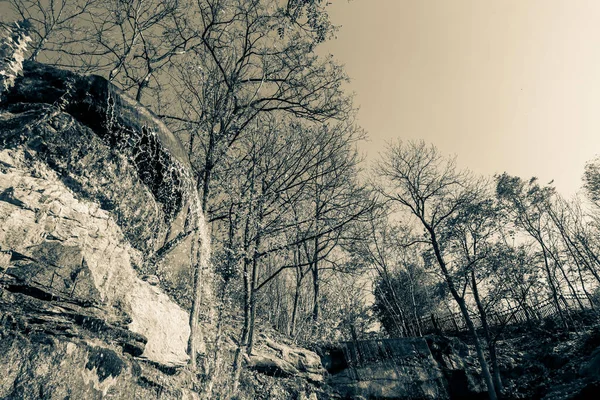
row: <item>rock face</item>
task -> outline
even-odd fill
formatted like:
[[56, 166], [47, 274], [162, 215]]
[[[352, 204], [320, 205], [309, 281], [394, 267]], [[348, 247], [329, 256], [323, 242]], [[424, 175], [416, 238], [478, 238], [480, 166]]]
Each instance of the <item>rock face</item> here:
[[267, 375], [279, 377], [301, 377], [313, 383], [319, 383], [324, 381], [325, 370], [322, 365], [321, 358], [315, 353], [309, 350], [295, 346], [291, 344], [278, 343], [271, 339], [266, 334], [260, 334], [258, 338], [258, 342], [252, 354], [247, 356], [246, 363], [247, 367], [251, 370], [257, 371]]
[[100, 77], [86, 77], [36, 63], [25, 63], [23, 75], [14, 80], [14, 86], [0, 93], [0, 365], [9, 372], [0, 375], [0, 398], [57, 398], [143, 398], [159, 390], [176, 398], [186, 398], [185, 383], [170, 388], [150, 376], [166, 369], [172, 373], [189, 360], [186, 351], [190, 333], [188, 313], [162, 290], [174, 285], [161, 271], [169, 271], [168, 262], [173, 260], [191, 276], [190, 253], [195, 239], [203, 239], [201, 250], [206, 257], [208, 244], [198, 200], [185, 154], [177, 140], [152, 114]]
[[170, 375], [161, 372], [151, 365], [138, 360], [101, 340], [88, 338], [84, 341], [73, 338], [67, 339], [45, 332], [16, 333], [5, 320], [5, 327], [0, 327], [0, 363], [2, 370], [0, 377], [0, 399], [100, 399], [105, 398], [128, 399], [146, 399], [150, 398], [173, 399], [199, 399], [198, 395], [189, 389], [191, 378], [182, 370]]
[[78, 200], [74, 196], [57, 177], [55, 173], [44, 165], [34, 161], [28, 166], [24, 150], [2, 150], [0, 154], [0, 162], [4, 170], [0, 173], [0, 241], [2, 249], [11, 256], [5, 263], [6, 275], [4, 283], [9, 291], [22, 291], [32, 288], [58, 298], [72, 299], [80, 304], [92, 304], [127, 315], [132, 319], [128, 329], [149, 338], [143, 355], [155, 361], [168, 364], [184, 363], [188, 360], [185, 352], [189, 331], [187, 314], [158, 289], [137, 277], [132, 264], [141, 261], [142, 255], [128, 244], [116, 223], [107, 211], [103, 210], [96, 204]]
[[444, 338], [430, 337], [424, 338], [391, 339], [343, 343], [340, 348], [331, 349], [324, 362], [331, 375], [328, 381], [344, 398], [401, 399], [411, 400], [422, 399], [475, 399], [487, 397], [481, 380], [476, 373], [466, 346]]
[[25, 145], [38, 152], [37, 156], [46, 160], [70, 189], [87, 198], [97, 202], [114, 216], [131, 246], [145, 252], [158, 250], [170, 232], [169, 228], [180, 213], [188, 213], [188, 208], [194, 205], [191, 179], [185, 154], [171, 132], [146, 109], [123, 94], [106, 80], [97, 76], [83, 76], [36, 63], [25, 62], [23, 75], [17, 79], [14, 87], [4, 95], [3, 108], [12, 115], [6, 123], [11, 130], [4, 133], [2, 140], [5, 146]]
[[563, 330], [540, 330], [534, 335], [522, 331], [502, 344], [514, 360], [514, 364], [505, 369], [504, 373], [507, 384], [513, 387], [514, 398], [537, 398], [547, 400], [564, 400], [597, 399], [600, 388], [600, 326], [593, 319], [588, 319], [591, 326], [581, 325], [576, 330], [567, 333]]

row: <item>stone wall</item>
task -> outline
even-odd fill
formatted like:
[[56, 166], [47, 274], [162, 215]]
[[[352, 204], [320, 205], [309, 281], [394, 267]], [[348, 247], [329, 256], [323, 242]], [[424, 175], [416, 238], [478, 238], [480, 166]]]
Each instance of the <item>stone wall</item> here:
[[457, 340], [431, 336], [424, 338], [387, 339], [341, 343], [339, 347], [330, 349], [323, 359], [325, 366], [331, 374], [328, 383], [346, 398], [404, 399], [409, 400], [424, 399], [485, 399], [487, 395], [476, 368], [474, 359], [465, 345]]

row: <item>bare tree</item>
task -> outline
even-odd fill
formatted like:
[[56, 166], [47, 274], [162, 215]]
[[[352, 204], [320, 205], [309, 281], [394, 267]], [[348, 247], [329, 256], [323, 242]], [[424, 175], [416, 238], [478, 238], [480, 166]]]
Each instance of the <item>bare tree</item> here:
[[[593, 307], [592, 298], [586, 287], [586, 272], [590, 273], [596, 280], [596, 282], [600, 282], [597, 267], [594, 262], [594, 257], [587, 253], [585, 248], [582, 244], [580, 239], [587, 242], [589, 231], [583, 226], [585, 218], [581, 213], [581, 209], [577, 199], [569, 203], [556, 193], [554, 198], [548, 198], [546, 207], [548, 214], [561, 240], [561, 250], [565, 254], [565, 258], [575, 266], [580, 286]], [[581, 309], [585, 308], [575, 293], [577, 301]]]
[[529, 182], [525, 182], [518, 178], [505, 174], [496, 177], [498, 199], [506, 205], [506, 210], [510, 212], [517, 227], [524, 230], [539, 245], [548, 284], [556, 308], [564, 326], [568, 328], [568, 311], [561, 305], [560, 298], [562, 296], [560, 286], [552, 269], [552, 261], [556, 262], [553, 266], [563, 269], [556, 254], [551, 247], [551, 222], [547, 216], [546, 199], [554, 190], [549, 187], [542, 188], [536, 183], [536, 179], [532, 178]]
[[[364, 212], [369, 203], [367, 197], [359, 195], [363, 189], [356, 182], [355, 170], [357, 159], [353, 144], [361, 137], [353, 127], [342, 124], [332, 127], [310, 128], [295, 124], [284, 126], [288, 119], [263, 118], [260, 127], [250, 129], [244, 137], [239, 140], [236, 148], [243, 156], [236, 158], [238, 165], [237, 172], [245, 177], [240, 187], [240, 210], [245, 217], [239, 232], [244, 298], [244, 323], [234, 362], [234, 375], [238, 373], [243, 352], [251, 354], [254, 343], [254, 332], [259, 296], [288, 270], [293, 269], [299, 273], [294, 310], [296, 314], [300, 294], [299, 286], [308, 272], [324, 266], [315, 265], [329, 256], [342, 239], [341, 231]], [[320, 205], [324, 222], [316, 231], [313, 213], [315, 182], [327, 182], [326, 189], [319, 186], [323, 192], [331, 193], [327, 198], [329, 202], [325, 205]], [[315, 240], [319, 243], [316, 258], [312, 251]], [[216, 197], [226, 197], [228, 193], [220, 193]], [[296, 315], [292, 317], [294, 325]]]
[[385, 329], [390, 336], [408, 337], [422, 335], [421, 318], [429, 314], [433, 305], [433, 299], [428, 290], [430, 285], [421, 255], [422, 246], [411, 243], [413, 239], [411, 229], [404, 225], [393, 222], [390, 216], [392, 212], [389, 207], [381, 205], [372, 212], [363, 235], [366, 240], [355, 241], [353, 250], [358, 257], [363, 260], [374, 274], [375, 287], [374, 291], [375, 299], [375, 309]]
[[398, 205], [415, 217], [424, 231], [423, 241], [430, 247], [436, 263], [440, 269], [449, 291], [459, 307], [469, 331], [473, 338], [490, 400], [497, 400], [497, 393], [480, 340], [466, 305], [463, 288], [462, 292], [449, 268], [447, 257], [447, 245], [444, 233], [451, 218], [477, 199], [478, 193], [469, 186], [472, 177], [466, 172], [458, 171], [453, 159], [444, 159], [434, 146], [428, 146], [423, 142], [410, 142], [405, 144], [400, 142], [391, 145], [384, 158], [377, 166], [377, 172], [384, 182], [377, 190], [383, 197]]
[[479, 315], [485, 340], [487, 344], [493, 373], [494, 386], [499, 393], [503, 392], [503, 387], [497, 358], [496, 341], [492, 338], [486, 310], [479, 287], [478, 280], [487, 275], [485, 268], [487, 259], [491, 252], [499, 229], [497, 214], [497, 208], [487, 189], [488, 185], [486, 181], [480, 181], [473, 184], [477, 197], [473, 198], [471, 203], [460, 208], [457, 213], [450, 218], [447, 227], [447, 232], [449, 244], [449, 253], [454, 254], [453, 261], [459, 264], [464, 273], [470, 276], [468, 280]]
[[44, 58], [44, 62], [51, 60], [57, 62], [69, 52], [68, 47], [75, 44], [81, 43], [82, 22], [85, 17], [90, 14], [99, 0], [79, 0], [75, 1], [63, 0], [3, 0], [9, 7], [9, 13], [3, 17], [26, 20], [31, 24], [30, 31], [32, 42], [30, 46], [29, 60], [35, 61], [42, 53], [52, 53], [51, 58]]
[[191, 135], [187, 139], [194, 164], [197, 170], [198, 182], [206, 212], [211, 213], [209, 203], [214, 169], [253, 122], [266, 113], [284, 112], [303, 119], [322, 122], [330, 118], [344, 118], [350, 110], [349, 100], [342, 92], [341, 85], [347, 79], [342, 69], [330, 59], [323, 60], [314, 53], [315, 39], [313, 33], [300, 26], [280, 35], [276, 29], [287, 24], [289, 18], [274, 1], [219, 0], [199, 4], [196, 10], [199, 25], [192, 28], [199, 33], [203, 45], [193, 50], [192, 55], [175, 63], [172, 69], [174, 79], [172, 83], [180, 100], [180, 109], [164, 116], [173, 122], [179, 121]]

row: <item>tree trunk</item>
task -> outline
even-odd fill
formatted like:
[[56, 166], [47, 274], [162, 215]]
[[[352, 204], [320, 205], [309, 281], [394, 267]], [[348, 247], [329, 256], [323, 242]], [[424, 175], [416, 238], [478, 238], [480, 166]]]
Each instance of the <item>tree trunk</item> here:
[[136, 101], [140, 103], [141, 103], [143, 92], [146, 86], [148, 85], [149, 75], [143, 79], [139, 84], [138, 82], [138, 88], [136, 92]]
[[432, 227], [422, 220], [422, 221], [430, 236], [436, 259], [439, 265], [449, 289], [453, 297], [458, 304], [468, 329], [473, 338], [479, 362], [482, 369], [482, 373], [488, 390], [488, 396], [490, 400], [496, 400], [498, 399], [493, 380], [478, 336], [474, 325], [470, 317], [464, 300], [459, 294], [455, 287], [454, 282], [446, 266], [446, 264], [442, 256], [435, 232]]
[[247, 256], [250, 245], [249, 241], [250, 229], [250, 218], [251, 210], [248, 210], [245, 223], [243, 241], [243, 252], [244, 256], [243, 267], [243, 283], [244, 305], [244, 321], [240, 339], [237, 346], [233, 364], [233, 383], [232, 396], [237, 392], [237, 388], [239, 383], [239, 379], [241, 370], [241, 361], [246, 349], [250, 323], [250, 312], [251, 302], [250, 298], [251, 294], [250, 289], [250, 260]]
[[298, 308], [299, 298], [300, 297], [301, 281], [300, 275], [301, 274], [297, 273], [296, 278], [296, 284], [293, 304], [291, 321], [290, 323], [289, 336], [293, 337], [295, 330], [296, 321]]
[[465, 304], [464, 299], [460, 298], [455, 290], [452, 291], [458, 304], [467, 326], [473, 338], [479, 362], [482, 369], [482, 373], [488, 390], [488, 396], [490, 400], [497, 400], [498, 398], [493, 378], [490, 373], [489, 367], [484, 354], [480, 341], [473, 323], [469, 315]]
[[495, 341], [491, 338], [489, 326], [486, 313], [480, 298], [475, 275], [474, 270], [471, 270], [471, 278], [474, 298], [480, 315], [485, 339], [488, 345], [488, 351], [491, 359], [494, 385], [499, 395], [503, 392], [503, 386], [498, 365]]
[[[212, 175], [212, 170], [214, 167], [214, 156], [215, 142], [214, 133], [211, 131], [209, 134], [209, 142], [205, 158], [204, 169], [203, 174], [198, 176], [198, 179], [202, 178], [202, 195], [201, 199], [202, 209], [206, 216], [208, 213], [208, 202], [210, 191], [210, 187]], [[198, 182], [198, 186], [200, 186], [200, 182]]]
[[241, 335], [234, 358], [233, 369], [233, 388], [232, 393], [235, 394], [239, 383], [239, 379], [241, 371], [241, 361], [243, 357], [243, 353], [246, 348], [249, 330], [250, 314], [250, 300], [249, 281], [248, 277], [249, 273], [249, 261], [246, 257], [244, 261], [244, 272], [243, 276], [244, 286], [244, 322]]
[[553, 300], [558, 313], [561, 320], [565, 329], [568, 329], [568, 323], [563, 313], [559, 300], [556, 285], [555, 287], [554, 281], [550, 269], [546, 250], [545, 245], [541, 242], [544, 264], [547, 275], [548, 282], [551, 289]]
[[251, 275], [249, 292], [250, 310], [248, 331], [248, 335], [247, 354], [252, 354], [253, 347], [254, 341], [254, 334], [256, 311], [256, 295], [257, 273], [257, 259], [255, 255], [252, 262], [252, 273]]
[[190, 358], [190, 367], [195, 370], [197, 366], [196, 360], [197, 350], [197, 344], [196, 340], [199, 335], [199, 322], [200, 304], [202, 292], [202, 263], [205, 261], [199, 259], [200, 248], [199, 239], [199, 233], [196, 234], [197, 238], [192, 246], [192, 253], [197, 253], [192, 258], [192, 265], [194, 265], [193, 292], [192, 309], [191, 309], [189, 322], [190, 328], [190, 335], [188, 341], [188, 354]]
[[220, 291], [217, 315], [217, 323], [212, 360], [212, 365], [209, 366], [208, 371], [209, 378], [206, 392], [209, 399], [211, 396], [213, 387], [215, 380], [214, 378], [220, 376], [222, 363], [219, 362], [219, 356], [221, 355], [220, 342], [222, 334], [223, 319], [224, 303], [229, 279], [226, 279], [223, 283]]
[[261, 227], [263, 219], [263, 204], [265, 189], [265, 183], [263, 179], [259, 200], [259, 203], [257, 207], [257, 216], [254, 222], [255, 229], [254, 230], [254, 235], [252, 266], [252, 273], [250, 281], [250, 316], [248, 337], [247, 354], [251, 355], [253, 348], [257, 301], [256, 298], [256, 287], [258, 283], [258, 253], [260, 248], [262, 236]]
[[319, 272], [318, 265], [316, 261], [312, 265], [313, 287], [313, 305], [312, 318], [315, 325], [313, 328], [316, 328], [316, 324], [319, 318], [319, 299], [320, 291]]
[[[202, 245], [199, 240], [206, 239], [201, 237], [201, 227], [197, 225], [197, 233], [192, 245], [192, 250], [191, 263], [193, 267], [193, 293], [192, 306], [189, 323], [190, 327], [190, 336], [188, 342], [188, 354], [190, 357], [190, 365], [193, 370], [197, 367], [196, 362], [197, 345], [196, 338], [199, 334], [198, 322], [200, 309], [200, 304], [202, 292], [202, 271], [203, 265], [209, 260], [202, 260], [201, 253]], [[211, 169], [206, 168], [204, 176], [203, 189], [201, 205], [201, 212], [207, 216], [207, 203], [209, 191], [210, 173]], [[207, 154], [207, 168], [210, 161], [212, 162], [212, 151], [209, 151], [211, 157]]]
[[414, 292], [415, 285], [412, 278], [412, 272], [409, 274], [411, 283], [410, 289], [412, 306], [413, 310], [413, 317], [415, 322], [416, 328], [414, 332], [415, 336], [417, 336], [422, 337], [423, 335], [421, 326], [420, 319], [417, 312], [417, 306], [415, 297]]

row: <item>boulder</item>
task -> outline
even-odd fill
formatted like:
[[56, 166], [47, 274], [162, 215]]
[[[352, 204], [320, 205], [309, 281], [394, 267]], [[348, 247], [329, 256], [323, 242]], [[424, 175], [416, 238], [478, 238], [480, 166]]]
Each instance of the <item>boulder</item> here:
[[246, 364], [249, 369], [257, 371], [270, 376], [293, 377], [300, 377], [314, 383], [323, 382], [325, 371], [322, 365], [319, 355], [307, 349], [288, 343], [284, 343], [274, 340], [262, 332], [258, 337], [258, 341], [251, 355], [247, 356]]
[[[200, 226], [199, 234], [203, 235], [202, 243], [208, 245], [202, 212], [186, 152], [178, 140], [158, 117], [102, 77], [81, 75], [35, 62], [24, 62], [22, 74], [14, 82], [14, 86], [4, 94], [0, 107], [4, 110], [5, 119], [0, 147], [24, 146], [35, 151], [37, 157], [47, 162], [69, 189], [82, 196], [99, 204], [113, 216], [132, 247], [142, 251], [144, 272], [155, 274], [160, 263], [166, 256], [171, 256], [169, 263], [181, 264], [186, 259], [189, 268], [189, 245], [180, 251], [181, 239], [194, 237], [191, 230], [184, 232], [185, 227]], [[170, 270], [163, 265], [160, 270]]]
[[247, 367], [252, 370], [271, 376], [280, 377], [290, 377], [299, 375], [299, 371], [291, 363], [272, 355], [256, 354], [254, 355], [247, 356]]

